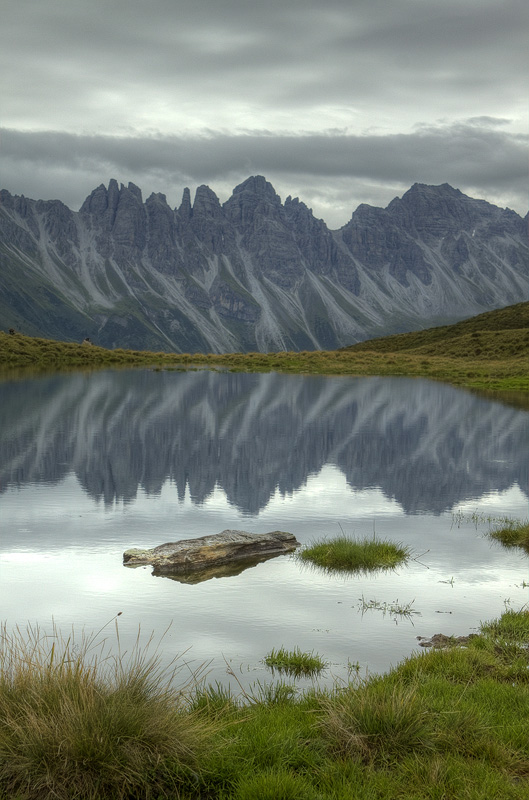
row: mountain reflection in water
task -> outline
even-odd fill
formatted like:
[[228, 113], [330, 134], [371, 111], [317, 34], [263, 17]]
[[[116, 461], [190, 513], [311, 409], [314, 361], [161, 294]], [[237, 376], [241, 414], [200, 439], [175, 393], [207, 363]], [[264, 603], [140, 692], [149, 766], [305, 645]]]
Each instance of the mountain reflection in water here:
[[0, 426], [0, 490], [29, 483], [57, 482], [73, 471], [90, 497], [107, 502], [134, 499], [140, 486], [149, 495], [157, 495], [167, 481], [173, 482], [181, 499], [188, 488], [192, 502], [202, 504], [218, 486], [224, 489], [228, 502], [249, 515], [264, 509], [277, 488], [282, 493], [293, 493], [326, 464], [337, 466], [353, 489], [379, 487], [387, 497], [398, 501], [406, 512], [442, 513], [458, 502], [517, 484], [525, 491], [528, 484], [527, 454], [529, 441], [528, 414], [454, 388], [425, 380], [397, 378], [340, 378], [203, 372], [160, 372], [134, 371], [66, 374], [0, 384], [2, 415]]

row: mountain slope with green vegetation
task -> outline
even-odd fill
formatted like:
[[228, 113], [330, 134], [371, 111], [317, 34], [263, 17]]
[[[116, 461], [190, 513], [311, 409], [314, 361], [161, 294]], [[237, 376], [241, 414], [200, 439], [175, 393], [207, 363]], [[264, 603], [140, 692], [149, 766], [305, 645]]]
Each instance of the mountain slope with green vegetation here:
[[261, 372], [273, 371], [302, 374], [355, 375], [392, 375], [429, 378], [475, 389], [508, 392], [529, 392], [529, 301], [477, 316], [456, 324], [367, 341], [341, 350], [261, 353], [203, 354], [181, 354], [118, 349], [110, 350], [92, 345], [56, 341], [0, 332], [0, 369], [31, 368], [35, 370], [115, 366], [149, 365], [156, 368], [221, 367], [232, 371]]
[[489, 359], [511, 358], [529, 354], [529, 301], [484, 313], [454, 324], [369, 340], [344, 348], [348, 352], [357, 352], [366, 351], [382, 353], [406, 352], [421, 355], [448, 356], [462, 358], [477, 356]]

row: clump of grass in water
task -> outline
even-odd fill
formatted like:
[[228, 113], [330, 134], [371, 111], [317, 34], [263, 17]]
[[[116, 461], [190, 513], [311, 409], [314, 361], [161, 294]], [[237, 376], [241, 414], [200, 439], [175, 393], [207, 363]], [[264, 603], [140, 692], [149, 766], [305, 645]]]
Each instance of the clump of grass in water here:
[[410, 549], [406, 546], [388, 541], [374, 538], [358, 540], [343, 534], [336, 538], [318, 540], [297, 553], [297, 557], [330, 571], [360, 572], [381, 569], [391, 569], [408, 560], [411, 555]]
[[105, 641], [83, 636], [78, 644], [72, 635], [65, 639], [55, 628], [49, 636], [37, 628], [8, 631], [5, 625], [0, 630], [0, 785], [6, 797], [19, 796], [25, 800], [62, 800], [103, 797], [121, 798], [174, 797], [182, 785], [195, 780], [195, 771], [214, 723], [186, 710], [181, 689], [173, 688], [174, 668], [163, 669], [156, 653], [151, 657], [148, 652], [150, 642], [143, 649], [137, 643], [129, 655], [107, 655]]
[[507, 520], [506, 518], [505, 523], [502, 527], [498, 527], [491, 530], [488, 535], [492, 538], [500, 542], [507, 547], [520, 547], [529, 552], [529, 521]]
[[318, 654], [302, 652], [299, 648], [289, 651], [282, 647], [278, 649], [274, 649], [265, 657], [264, 662], [271, 669], [298, 677], [301, 676], [312, 676], [318, 674], [328, 665]]

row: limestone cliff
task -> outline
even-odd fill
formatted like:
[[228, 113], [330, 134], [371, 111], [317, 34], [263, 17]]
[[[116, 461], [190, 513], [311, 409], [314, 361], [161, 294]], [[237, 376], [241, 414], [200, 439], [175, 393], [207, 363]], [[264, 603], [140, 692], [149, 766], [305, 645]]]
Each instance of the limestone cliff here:
[[152, 194], [145, 202], [137, 185], [120, 186], [115, 180], [94, 190], [76, 213], [58, 201], [37, 201], [0, 192], [0, 308], [3, 328], [13, 327], [25, 333], [69, 340], [88, 336], [102, 346], [144, 348], [179, 352], [336, 348], [373, 336], [443, 323], [529, 298], [529, 251], [526, 222], [514, 212], [466, 196], [453, 187], [416, 184], [384, 209], [361, 205], [341, 231], [330, 231], [299, 198], [282, 201], [266, 178], [255, 175], [237, 187], [223, 206], [209, 186], [199, 186], [193, 199], [186, 188], [180, 208], [170, 209], [163, 194]]

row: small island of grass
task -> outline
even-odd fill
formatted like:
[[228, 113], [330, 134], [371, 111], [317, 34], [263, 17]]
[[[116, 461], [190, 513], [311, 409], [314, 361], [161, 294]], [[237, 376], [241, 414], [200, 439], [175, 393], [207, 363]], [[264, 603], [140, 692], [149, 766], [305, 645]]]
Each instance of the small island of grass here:
[[408, 547], [385, 540], [374, 538], [367, 538], [359, 540], [344, 535], [335, 538], [317, 540], [299, 552], [297, 557], [304, 561], [309, 562], [330, 571], [358, 572], [382, 569], [391, 569], [408, 560], [411, 554]]
[[505, 547], [520, 547], [529, 552], [529, 521], [521, 521], [513, 520], [506, 523], [504, 526], [492, 529], [489, 533], [490, 537], [501, 542]]
[[264, 662], [266, 666], [274, 670], [298, 677], [303, 676], [313, 676], [321, 672], [328, 665], [318, 654], [302, 652], [299, 648], [289, 651], [282, 647], [278, 649], [274, 649], [265, 657]]

